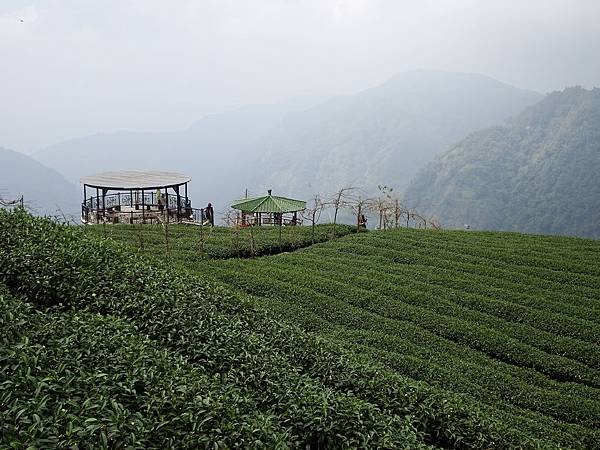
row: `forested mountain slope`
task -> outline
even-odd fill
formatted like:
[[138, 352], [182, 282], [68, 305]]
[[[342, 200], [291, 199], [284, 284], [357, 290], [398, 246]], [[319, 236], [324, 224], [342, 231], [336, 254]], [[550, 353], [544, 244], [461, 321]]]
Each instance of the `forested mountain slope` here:
[[473, 133], [422, 171], [407, 190], [405, 196], [408, 203], [429, 214], [436, 215], [446, 227], [461, 227], [465, 224], [478, 229], [516, 230], [528, 232], [600, 237], [600, 93], [600, 89], [587, 90], [577, 87], [550, 94], [542, 101], [502, 125]]
[[332, 99], [326, 103], [288, 117], [277, 129], [259, 143], [265, 152], [261, 166], [261, 179], [256, 184], [282, 191], [307, 195], [317, 192], [331, 192], [344, 185], [358, 186], [372, 191], [379, 184], [387, 184], [397, 188], [404, 188], [417, 171], [450, 146], [473, 131], [499, 123], [541, 99], [541, 94], [519, 89], [480, 75], [419, 70], [399, 74], [385, 83], [354, 95]]

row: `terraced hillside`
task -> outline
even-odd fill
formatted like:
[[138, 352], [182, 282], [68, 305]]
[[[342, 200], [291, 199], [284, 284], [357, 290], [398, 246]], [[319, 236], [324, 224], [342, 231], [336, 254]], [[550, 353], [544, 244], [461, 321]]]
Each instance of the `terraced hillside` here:
[[2, 335], [0, 341], [0, 423], [3, 442], [43, 446], [44, 441], [63, 446], [104, 441], [107, 447], [166, 447], [181, 442], [181, 446], [303, 447], [466, 448], [597, 448], [600, 411], [600, 241], [505, 234], [401, 230], [351, 235], [290, 253], [250, 259], [222, 259], [190, 258], [190, 251], [153, 252], [150, 259], [139, 256], [134, 236], [121, 234], [126, 245], [117, 245], [87, 232], [20, 215], [0, 213], [0, 285]]
[[198, 259], [216, 259], [239, 258], [275, 254], [294, 250], [329, 240], [334, 236], [339, 237], [356, 231], [356, 227], [338, 224], [334, 231], [330, 224], [320, 224], [313, 227], [283, 227], [279, 228], [267, 227], [253, 228], [247, 227], [241, 228], [182, 226], [169, 226], [165, 229], [160, 225], [151, 225], [141, 226], [120, 224], [115, 226], [100, 226], [86, 227], [85, 232], [95, 236], [129, 244], [151, 256], [166, 255], [185, 265]]
[[255, 303], [285, 320], [337, 343], [361, 358], [384, 365], [389, 371], [453, 392], [458, 392], [494, 410], [495, 414], [533, 436], [549, 439], [553, 436], [571, 445], [585, 442], [600, 425], [600, 241], [516, 234], [398, 229], [350, 236], [289, 254], [245, 260], [210, 261], [181, 258], [178, 263], [204, 276], [252, 295]]

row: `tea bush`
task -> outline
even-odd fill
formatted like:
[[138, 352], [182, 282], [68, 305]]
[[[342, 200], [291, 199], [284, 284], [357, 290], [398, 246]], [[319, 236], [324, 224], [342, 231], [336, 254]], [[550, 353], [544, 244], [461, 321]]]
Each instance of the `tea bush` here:
[[[299, 447], [319, 448], [346, 447], [415, 448], [425, 446], [453, 448], [591, 448], [598, 442], [598, 391], [595, 345], [597, 318], [595, 243], [559, 239], [540, 244], [530, 236], [531, 253], [522, 257], [517, 249], [493, 234], [422, 233], [410, 230], [349, 236], [288, 254], [245, 260], [201, 260], [183, 269], [188, 252], [175, 250], [168, 258], [145, 247], [150, 259], [82, 230], [17, 213], [0, 213], [0, 281], [11, 290], [2, 323], [13, 323], [2, 342], [2, 381], [2, 401], [4, 439], [16, 444], [42, 445], [45, 439], [67, 445], [99, 440], [109, 446], [168, 446], [180, 439], [186, 446]], [[71, 405], [84, 419], [76, 434], [66, 435], [69, 419], [30, 404], [39, 384], [50, 405], [89, 394], [90, 401]], [[553, 253], [578, 254], [563, 267], [582, 283], [565, 297], [552, 283], [564, 283]], [[548, 296], [540, 298], [527, 288], [512, 294], [525, 277]], [[73, 391], [65, 395], [61, 363], [77, 376], [68, 385]], [[515, 274], [506, 284], [496, 276], [496, 265]], [[120, 417], [137, 417], [131, 422], [119, 422], [110, 409], [114, 401]], [[570, 325], [592, 325], [585, 331], [559, 332]], [[551, 313], [540, 307], [546, 297], [554, 306]], [[515, 253], [515, 267], [507, 263], [506, 251]], [[500, 300], [490, 295], [486, 285], [503, 294]], [[30, 385], [26, 368], [37, 367]], [[102, 373], [95, 391], [89, 380]], [[478, 238], [489, 244], [477, 253]], [[539, 274], [529, 269], [531, 263], [542, 267]], [[44, 391], [47, 377], [53, 379], [52, 388]], [[204, 410], [201, 403], [189, 399], [210, 399]], [[516, 234], [519, 246], [530, 241]], [[523, 321], [513, 318], [524, 307]], [[536, 311], [547, 316], [534, 321]], [[489, 307], [487, 297], [497, 302]]]

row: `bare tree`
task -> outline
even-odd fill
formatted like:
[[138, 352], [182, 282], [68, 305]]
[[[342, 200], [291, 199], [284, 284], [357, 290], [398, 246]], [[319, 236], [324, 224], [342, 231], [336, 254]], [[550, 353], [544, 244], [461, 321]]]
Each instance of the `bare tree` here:
[[255, 240], [254, 231], [254, 225], [248, 226], [250, 238], [250, 244], [251, 256], [255, 256], [256, 250]]
[[374, 201], [374, 199], [367, 197], [361, 192], [357, 192], [356, 195], [348, 196], [346, 203], [351, 209], [356, 217], [356, 221], [357, 233], [360, 233], [362, 223], [361, 218], [365, 211], [371, 209]]
[[161, 224], [165, 241], [165, 254], [167, 258], [170, 256], [170, 252], [169, 233], [169, 222], [162, 219], [161, 215], [157, 215], [157, 219], [160, 224]]
[[434, 217], [431, 217], [429, 220], [430, 227], [435, 230], [441, 230], [442, 228], [442, 227], [438, 219]]
[[313, 245], [315, 242], [315, 228], [316, 224], [320, 219], [322, 213], [325, 207], [325, 203], [324, 202], [319, 194], [315, 194], [308, 204], [304, 211], [303, 210], [301, 214], [303, 219], [308, 219], [311, 223], [311, 238]]
[[391, 225], [392, 219], [394, 227], [397, 227], [402, 215], [402, 206], [399, 200], [395, 195], [394, 190], [392, 187], [385, 185], [378, 185], [378, 189], [380, 193], [378, 197], [373, 201], [371, 209], [378, 214], [379, 220], [378, 229], [386, 229]]
[[144, 224], [143, 226], [142, 222], [139, 222], [139, 226], [135, 226], [136, 229], [137, 227], [137, 232], [139, 243], [140, 250], [142, 250], [143, 252], [144, 246], [143, 234], [143, 230]]
[[329, 205], [334, 208], [334, 212], [332, 233], [334, 238], [336, 237], [336, 231], [337, 217], [340, 209], [344, 207], [347, 203], [348, 197], [352, 191], [356, 188], [349, 186], [348, 187], [344, 187], [337, 191], [333, 195], [329, 201], [324, 204]]
[[224, 212], [222, 216], [222, 220], [227, 227], [228, 225], [228, 227], [237, 225], [239, 221], [239, 215], [238, 211], [231, 209], [230, 209], [225, 212]]

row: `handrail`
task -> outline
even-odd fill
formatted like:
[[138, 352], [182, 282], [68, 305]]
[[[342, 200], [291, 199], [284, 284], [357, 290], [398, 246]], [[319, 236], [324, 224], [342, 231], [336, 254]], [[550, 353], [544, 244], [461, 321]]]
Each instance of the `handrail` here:
[[162, 201], [157, 202], [155, 193], [138, 193], [121, 192], [100, 196], [92, 196], [84, 200], [81, 205], [81, 219], [83, 223], [104, 223], [108, 222], [115, 223], [121, 222], [138, 223], [171, 222], [202, 223], [204, 218], [204, 208], [191, 208], [191, 202], [188, 197], [168, 194], [165, 201], [164, 195], [161, 196]]

